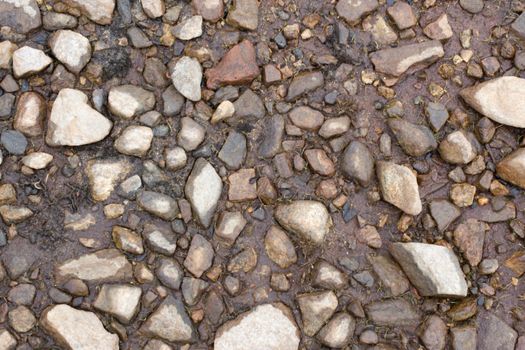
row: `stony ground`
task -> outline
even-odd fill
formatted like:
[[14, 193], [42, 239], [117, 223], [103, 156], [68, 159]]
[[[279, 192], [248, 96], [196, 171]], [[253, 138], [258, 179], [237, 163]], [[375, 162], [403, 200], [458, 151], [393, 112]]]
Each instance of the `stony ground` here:
[[525, 288], [521, 277], [525, 272], [525, 150], [521, 132], [525, 122], [525, 12], [525, 1], [511, 0], [260, 0], [0, 0], [0, 306], [0, 350], [55, 349], [93, 350], [138, 349], [296, 350], [301, 349], [407, 349], [500, 350], [525, 349]]

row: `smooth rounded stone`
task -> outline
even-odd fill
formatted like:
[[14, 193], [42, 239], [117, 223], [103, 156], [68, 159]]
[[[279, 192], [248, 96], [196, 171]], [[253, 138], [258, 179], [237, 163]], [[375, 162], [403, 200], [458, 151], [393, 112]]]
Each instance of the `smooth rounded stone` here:
[[216, 22], [222, 18], [224, 13], [224, 5], [222, 0], [192, 0], [192, 5], [197, 14], [202, 15], [203, 19], [212, 22]]
[[383, 286], [387, 289], [392, 296], [398, 296], [403, 294], [409, 290], [410, 284], [404, 273], [398, 265], [389, 257], [385, 255], [377, 255], [375, 256], [370, 254], [366, 256], [368, 261], [371, 264], [374, 271], [381, 281]]
[[522, 188], [525, 188], [525, 148], [519, 148], [513, 152], [505, 157], [497, 164], [496, 171], [497, 175], [503, 179], [513, 184]]
[[198, 303], [203, 294], [209, 286], [209, 283], [201, 279], [190, 277], [184, 277], [182, 283], [181, 291], [185, 301], [188, 305], [192, 306]]
[[407, 214], [412, 215], [417, 215], [422, 211], [422, 207], [417, 180], [417, 179], [413, 172], [407, 167], [393, 163], [393, 162], [380, 161], [376, 163], [376, 170], [383, 199], [387, 202], [397, 207]]
[[289, 117], [295, 126], [305, 130], [314, 131], [320, 128], [324, 121], [324, 117], [322, 113], [307, 106], [301, 106], [295, 108], [289, 113]]
[[197, 149], [204, 140], [206, 133], [206, 129], [200, 124], [188, 116], [181, 119], [181, 126], [179, 131], [177, 135], [177, 141], [178, 145], [188, 152]]
[[141, 191], [137, 196], [137, 203], [139, 207], [153, 215], [157, 216], [162, 219], [167, 221], [171, 221], [175, 219], [179, 213], [179, 208], [177, 204], [176, 200], [169, 196], [161, 193], [150, 191]]
[[109, 314], [117, 318], [121, 322], [128, 325], [139, 310], [140, 300], [142, 293], [142, 291], [140, 287], [125, 284], [103, 284], [93, 304], [93, 307], [98, 310]]
[[69, 349], [76, 350], [99, 350], [101, 349], [114, 350], [119, 350], [119, 340], [118, 336], [107, 331], [98, 317], [94, 313], [75, 309], [68, 305], [64, 304], [49, 306], [43, 312], [40, 318], [40, 323], [43, 329], [55, 339], [59, 344]]
[[232, 26], [240, 29], [251, 30], [256, 30], [258, 26], [258, 11], [259, 3], [255, 0], [234, 0], [232, 5], [229, 9], [227, 18], [226, 19], [226, 23]]
[[163, 105], [164, 105], [163, 110], [163, 114], [168, 117], [173, 117], [180, 113], [186, 99], [176, 90], [174, 86], [170, 86], [162, 93]]
[[29, 137], [40, 136], [43, 132], [43, 124], [47, 114], [47, 106], [44, 98], [39, 94], [35, 92], [26, 92], [21, 94], [17, 103], [16, 112], [13, 122], [13, 128], [19, 131]]
[[26, 138], [23, 134], [18, 131], [14, 130], [6, 130], [1, 133], [0, 137], [0, 141], [2, 145], [10, 154], [17, 155], [24, 155], [28, 143]]
[[430, 129], [425, 126], [414, 124], [402, 119], [394, 118], [387, 122], [389, 126], [403, 150], [409, 155], [416, 157], [422, 156], [429, 152], [430, 152], [437, 148], [437, 143]]
[[9, 324], [15, 331], [20, 333], [24, 333], [28, 332], [35, 327], [37, 321], [34, 315], [30, 309], [25, 306], [17, 306], [17, 307], [9, 311], [8, 316], [8, 320]]
[[112, 122], [99, 112], [89, 106], [88, 101], [88, 97], [82, 92], [78, 90], [66, 88], [61, 90], [54, 102], [47, 126], [46, 143], [50, 146], [79, 146], [94, 143], [102, 140], [109, 134], [113, 125]]
[[233, 116], [235, 112], [235, 108], [233, 103], [227, 100], [222, 102], [221, 102], [217, 108], [214, 112], [211, 119], [211, 124], [215, 124], [221, 121], [229, 118]]
[[119, 186], [118, 191], [119, 195], [120, 195], [128, 199], [135, 199], [135, 196], [138, 191], [142, 188], [142, 181], [139, 175], [133, 175], [122, 182]]
[[499, 263], [497, 259], [484, 259], [480, 262], [479, 267], [479, 273], [483, 275], [489, 275], [494, 273], [498, 270], [499, 266]]
[[114, 226], [112, 230], [112, 238], [115, 245], [119, 249], [124, 251], [128, 253], [139, 255], [144, 253], [144, 250], [141, 236], [135, 232], [127, 228], [119, 226]]
[[158, 266], [155, 271], [155, 274], [162, 284], [172, 289], [179, 290], [183, 277], [184, 273], [182, 268], [178, 262], [174, 259], [168, 258], [161, 258], [159, 262]]
[[199, 101], [201, 97], [202, 68], [198, 60], [194, 58], [183, 56], [176, 63], [171, 74], [171, 78], [174, 86], [182, 95], [192, 101]]
[[186, 153], [182, 147], [172, 147], [174, 148], [165, 149], [164, 156], [166, 164], [166, 169], [174, 171], [184, 168], [187, 162], [187, 157]]
[[64, 0], [63, 2], [72, 7], [77, 8], [86, 16], [91, 20], [97, 24], [106, 25], [110, 24], [112, 20], [112, 16], [115, 6], [115, 0]]
[[117, 151], [123, 154], [128, 155], [134, 156], [141, 157], [145, 156], [150, 148], [153, 138], [153, 131], [151, 128], [144, 126], [138, 126], [135, 125], [126, 127], [115, 141], [114, 146]]
[[56, 266], [54, 276], [58, 283], [64, 282], [72, 278], [76, 278], [91, 282], [117, 282], [132, 279], [132, 267], [124, 255], [118, 249], [104, 249], [96, 252], [83, 255], [77, 258], [74, 258], [61, 263]]
[[268, 122], [263, 132], [262, 136], [259, 142], [258, 155], [263, 158], [271, 158], [275, 156], [281, 149], [281, 145], [284, 134], [285, 128], [285, 123], [284, 118], [280, 115], [274, 115]]
[[494, 349], [503, 350], [513, 350], [519, 334], [505, 322], [490, 312], [486, 312], [479, 316], [478, 315], [477, 344], [477, 350], [490, 350]]
[[140, 334], [151, 337], [156, 337], [171, 342], [192, 342], [196, 339], [196, 334], [191, 321], [187, 314], [183, 303], [179, 300], [170, 295], [167, 296], [161, 304], [147, 319], [139, 329]]
[[477, 111], [494, 121], [502, 124], [521, 128], [525, 128], [525, 103], [520, 98], [525, 92], [525, 79], [511, 76], [506, 76], [493, 79], [464, 89], [459, 92], [464, 101]]
[[10, 93], [5, 93], [4, 95], [0, 96], [0, 119], [5, 119], [11, 116], [12, 109], [16, 99], [15, 95], [14, 95]]
[[472, 326], [468, 325], [463, 325], [461, 326], [457, 326], [450, 329], [451, 337], [451, 345], [454, 350], [477, 350], [477, 335], [476, 328]]
[[28, 46], [24, 46], [14, 51], [12, 58], [12, 63], [13, 71], [15, 78], [24, 78], [29, 76], [40, 72], [47, 68], [53, 61], [53, 60], [42, 51]]
[[414, 44], [410, 44], [393, 48], [388, 48], [376, 51], [370, 54], [370, 58], [377, 72], [396, 77], [398, 77], [405, 73], [409, 74], [426, 67], [444, 56], [444, 50], [442, 44], [437, 40], [433, 40]]
[[90, 60], [92, 51], [90, 43], [88, 39], [79, 33], [69, 30], [58, 30], [50, 36], [48, 43], [54, 56], [72, 72], [78, 74]]
[[407, 3], [403, 1], [396, 1], [393, 5], [387, 8], [387, 13], [392, 19], [395, 23], [398, 29], [402, 30], [407, 29], [417, 24], [417, 18], [411, 6]]
[[247, 151], [247, 142], [246, 137], [242, 134], [234, 130], [232, 130], [229, 134], [220, 151], [218, 155], [218, 158], [225, 163], [226, 167], [231, 170], [235, 170], [239, 169], [242, 165], [246, 157]]
[[332, 224], [332, 219], [325, 205], [320, 202], [309, 200], [298, 200], [285, 204], [281, 204], [277, 206], [274, 212], [275, 219], [287, 230], [297, 235], [302, 239], [308, 242], [316, 244], [322, 244], [326, 235], [329, 231]]
[[150, 18], [154, 19], [160, 17], [164, 15], [166, 9], [165, 8], [164, 0], [141, 0], [142, 9], [143, 9], [145, 14]]
[[456, 206], [447, 200], [443, 199], [438, 199], [432, 201], [429, 206], [430, 212], [437, 225], [439, 231], [444, 232], [452, 222], [456, 220], [461, 214], [461, 210]]
[[4, 328], [5, 329], [0, 329], [0, 348], [7, 350], [14, 350], [17, 344], [16, 338], [6, 329]]
[[195, 234], [192, 239], [188, 253], [184, 262], [184, 267], [197, 278], [201, 277], [204, 272], [210, 268], [213, 262], [214, 252], [212, 245], [203, 236], [199, 234]]
[[214, 233], [218, 238], [229, 246], [233, 245], [235, 241], [242, 231], [246, 225], [247, 221], [242, 214], [243, 213], [237, 211], [235, 212], [224, 211], [220, 215], [217, 221]]
[[417, 309], [410, 303], [404, 299], [388, 299], [386, 300], [373, 302], [366, 305], [365, 308], [366, 314], [369, 320], [374, 324], [378, 326], [407, 327], [412, 327], [419, 324], [421, 317]]
[[298, 350], [300, 341], [300, 333], [290, 309], [282, 303], [275, 303], [273, 304], [264, 304], [257, 306], [251, 310], [241, 314], [234, 319], [225, 323], [219, 327], [215, 335], [214, 344], [214, 350], [239, 350], [243, 349], [264, 350]]
[[339, 0], [336, 6], [336, 10], [339, 16], [346, 20], [347, 23], [353, 26], [359, 23], [362, 17], [374, 11], [379, 5], [378, 0]]
[[323, 344], [331, 348], [344, 348], [352, 339], [354, 332], [356, 323], [353, 317], [347, 313], [342, 312], [335, 315], [319, 332], [316, 337]]
[[330, 291], [323, 291], [321, 292], [316, 292], [301, 294], [296, 297], [302, 317], [304, 333], [308, 336], [313, 337], [334, 314], [338, 305], [338, 299], [334, 292]]
[[348, 283], [348, 279], [345, 274], [334, 266], [330, 264], [323, 260], [321, 260], [315, 264], [314, 269], [312, 273], [312, 282], [314, 286], [326, 289], [334, 289], [332, 290], [341, 289], [346, 287]]
[[349, 117], [345, 116], [340, 117], [332, 118], [326, 120], [322, 125], [319, 131], [319, 135], [324, 138], [327, 139], [344, 134], [350, 129], [350, 125], [351, 121]]
[[427, 349], [445, 349], [446, 343], [446, 337], [448, 330], [447, 326], [443, 320], [435, 315], [433, 315], [428, 318], [425, 321], [420, 327], [419, 336], [423, 343]]
[[36, 288], [34, 285], [27, 283], [22, 283], [9, 290], [7, 297], [9, 301], [18, 305], [25, 305], [30, 306], [33, 302], [36, 292]]
[[428, 24], [423, 30], [424, 34], [428, 36], [430, 39], [437, 40], [446, 40], [452, 37], [454, 33], [449, 23], [447, 14], [443, 14], [434, 21]]
[[42, 20], [44, 29], [50, 31], [54, 31], [62, 29], [71, 29], [75, 28], [78, 24], [77, 18], [71, 15], [63, 13], [55, 12], [46, 12], [43, 16]]
[[185, 187], [185, 193], [186, 197], [191, 204], [192, 210], [200, 224], [205, 227], [209, 227], [213, 218], [217, 205], [219, 199], [221, 195], [223, 185], [221, 179], [212, 165], [208, 161], [203, 158], [198, 158], [195, 162], [192, 170], [187, 180]]
[[0, 215], [2, 219], [6, 225], [17, 224], [22, 222], [31, 217], [34, 213], [28, 208], [23, 206], [4, 205], [0, 207]]
[[304, 151], [304, 155], [306, 159], [312, 170], [320, 175], [325, 176], [330, 176], [334, 175], [336, 170], [333, 162], [328, 156], [324, 150], [320, 149], [309, 149]]
[[473, 14], [474, 14], [478, 13], [482, 11], [484, 6], [484, 1], [482, 0], [460, 0], [459, 3], [462, 8], [467, 11]]
[[53, 156], [50, 154], [43, 152], [34, 152], [27, 155], [22, 158], [22, 164], [32, 169], [33, 169], [37, 170], [46, 168], [49, 164], [49, 163], [53, 161]]
[[411, 282], [418, 290], [422, 296], [454, 297], [459, 298], [467, 296], [467, 286], [464, 275], [462, 271], [457, 258], [453, 251], [446, 247], [432, 244], [416, 243], [395, 243], [390, 246], [389, 250], [391, 254], [401, 266]]
[[173, 29], [173, 35], [177, 38], [185, 41], [193, 39], [202, 36], [202, 22], [203, 18], [199, 15], [193, 16], [189, 18], [179, 22]]
[[297, 262], [297, 255], [293, 243], [284, 231], [275, 225], [270, 227], [264, 239], [264, 245], [266, 253], [270, 259], [280, 267], [285, 269]]
[[258, 260], [258, 255], [256, 251], [252, 246], [241, 251], [230, 259], [227, 266], [227, 271], [231, 273], [237, 273], [242, 271], [246, 273], [250, 272], [256, 267]]
[[0, 26], [2, 27], [6, 26], [12, 28], [15, 32], [23, 34], [27, 33], [41, 26], [41, 13], [37, 1], [33, 0], [0, 0]]
[[151, 92], [137, 86], [131, 85], [122, 85], [120, 86], [116, 86], [111, 88], [108, 95], [108, 106], [110, 111], [117, 116], [126, 119], [130, 119], [137, 115], [142, 114], [152, 109], [155, 105], [155, 95]]
[[446, 136], [441, 142], [439, 146], [439, 152], [442, 158], [447, 162], [453, 164], [467, 164], [475, 158], [477, 154], [476, 150], [469, 140], [464, 132], [460, 131], [454, 131]]
[[93, 159], [87, 162], [86, 172], [89, 180], [89, 184], [92, 198], [96, 201], [104, 201], [109, 198], [115, 187], [118, 182], [124, 180], [127, 175], [132, 169], [132, 165], [126, 160], [112, 159]]
[[[0, 86], [4, 91], [10, 93], [18, 91], [20, 87], [17, 82], [11, 74], [7, 74], [2, 81], [1, 80]], [[0, 109], [2, 109], [2, 114], [6, 114], [8, 113], [3, 113], [3, 108], [1, 108]], [[7, 105], [11, 104], [12, 107], [12, 103], [8, 102]], [[9, 96], [9, 94], [5, 94], [4, 96]], [[13, 98], [13, 102], [14, 104], [14, 100]]]
[[0, 68], [3, 69], [10, 69], [11, 67], [13, 53], [18, 49], [18, 46], [10, 41], [8, 40], [4, 40], [6, 41], [0, 41]]
[[359, 141], [352, 141], [347, 147], [344, 152], [341, 167], [343, 174], [349, 178], [357, 180], [361, 186], [367, 187], [372, 179], [374, 171], [374, 159], [372, 153], [367, 146]]

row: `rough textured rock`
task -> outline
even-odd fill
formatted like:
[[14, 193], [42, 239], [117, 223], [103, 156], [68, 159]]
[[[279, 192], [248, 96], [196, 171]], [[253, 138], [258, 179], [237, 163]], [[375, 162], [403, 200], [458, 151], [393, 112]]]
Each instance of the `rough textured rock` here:
[[409, 155], [417, 157], [422, 156], [431, 151], [437, 148], [437, 143], [430, 129], [425, 126], [413, 124], [405, 120], [395, 118], [388, 121], [389, 126], [403, 150]]
[[485, 223], [474, 219], [469, 219], [459, 225], [458, 225], [454, 231], [454, 244], [460, 249], [471, 266], [476, 266], [481, 262], [485, 237], [485, 232], [489, 230], [489, 226]]
[[383, 255], [372, 256], [374, 255], [368, 255], [367, 258], [376, 273], [384, 285], [389, 291], [392, 296], [399, 296], [409, 290], [410, 284], [404, 273], [401, 269], [390, 257]]
[[85, 15], [91, 20], [98, 24], [105, 25], [110, 24], [112, 20], [112, 16], [115, 5], [115, 0], [65, 0], [64, 2], [70, 6], [77, 8]]
[[43, 126], [47, 113], [46, 104], [44, 98], [39, 94], [35, 92], [26, 92], [21, 95], [18, 101], [15, 116], [13, 122], [13, 128], [19, 131], [29, 137], [40, 136], [43, 132]]
[[293, 101], [301, 96], [306, 93], [314, 90], [324, 85], [324, 77], [322, 73], [322, 72], [316, 71], [312, 72], [307, 72], [296, 75], [290, 84], [286, 98], [287, 101]]
[[326, 291], [324, 292], [316, 292], [298, 295], [296, 298], [302, 317], [304, 333], [308, 336], [314, 336], [333, 315], [338, 305], [338, 299], [334, 292], [330, 291]]
[[49, 40], [49, 45], [54, 56], [68, 68], [72, 72], [78, 74], [85, 66], [89, 61], [91, 57], [91, 46], [89, 40], [81, 34], [70, 30], [59, 30], [52, 34]]
[[258, 26], [258, 9], [259, 5], [256, 0], [234, 0], [232, 5], [229, 10], [226, 22], [231, 25], [242, 29], [251, 30], [256, 30]]
[[96, 201], [104, 201], [109, 198], [115, 187], [118, 181], [124, 180], [127, 175], [131, 170], [132, 166], [128, 161], [116, 159], [91, 159], [87, 165], [86, 172], [88, 176], [90, 189], [92, 198]]
[[362, 17], [371, 12], [375, 10], [379, 5], [378, 0], [339, 0], [336, 6], [337, 13], [347, 21], [351, 25], [355, 25], [359, 23]]
[[286, 269], [297, 261], [297, 255], [294, 246], [292, 242], [283, 230], [282, 230], [277, 226], [271, 226], [267, 233], [264, 240], [264, 244], [266, 252], [269, 258], [275, 263], [282, 268]]
[[301, 106], [294, 108], [291, 112], [290, 110], [289, 116], [294, 125], [302, 129], [312, 131], [316, 130], [320, 128], [324, 121], [324, 117], [322, 113], [307, 106]]
[[427, 349], [432, 350], [441, 350], [445, 349], [446, 343], [446, 337], [448, 329], [444, 321], [440, 317], [433, 315], [425, 320], [420, 329], [420, 337], [423, 343]]
[[487, 312], [480, 317], [478, 321], [478, 329], [477, 350], [484, 350], [495, 349], [502, 350], [510, 350], [514, 349], [518, 335], [516, 331], [496, 316], [491, 313]]
[[184, 265], [187, 270], [192, 273], [195, 277], [199, 278], [203, 273], [211, 267], [213, 261], [214, 251], [212, 245], [202, 236], [198, 234], [195, 234], [192, 239], [190, 247], [186, 258], [184, 262]]
[[200, 15], [206, 20], [212, 22], [216, 22], [223, 17], [224, 9], [224, 3], [220, 0], [192, 0], [192, 5], [196, 12]]
[[137, 313], [141, 295], [142, 295], [142, 291], [140, 287], [123, 284], [104, 284], [101, 289], [92, 306], [98, 310], [111, 314], [122, 322], [127, 325]]
[[182, 21], [175, 26], [173, 30], [175, 37], [181, 40], [190, 40], [198, 37], [202, 35], [202, 16], [193, 16], [189, 18]]
[[13, 73], [16, 78], [22, 78], [27, 77], [40, 72], [47, 68], [51, 64], [53, 60], [42, 51], [28, 46], [24, 46], [14, 51], [12, 58]]
[[178, 60], [171, 74], [172, 81], [176, 89], [185, 97], [193, 101], [199, 101], [201, 98], [201, 87], [200, 87], [202, 79], [202, 68], [200, 64], [196, 59], [184, 56]]
[[135, 116], [146, 112], [154, 108], [155, 102], [155, 97], [153, 93], [140, 87], [128, 84], [114, 87], [110, 89], [108, 96], [108, 102], [109, 110], [114, 114], [122, 118], [127, 119], [133, 118]]
[[522, 188], [525, 188], [525, 148], [520, 148], [510, 154], [498, 163], [496, 168], [498, 176], [507, 181]]
[[407, 327], [414, 326], [419, 324], [421, 316], [412, 304], [403, 299], [389, 299], [387, 300], [374, 302], [366, 305], [365, 310], [368, 317], [375, 325], [382, 326]]
[[153, 131], [151, 128], [144, 126], [129, 126], [125, 128], [119, 137], [115, 141], [114, 146], [117, 151], [123, 154], [128, 155], [140, 157], [145, 156], [149, 149], [150, 149], [153, 138]]
[[37, 1], [35, 0], [0, 0], [0, 26], [6, 26], [11, 28], [16, 32], [25, 34], [41, 26], [41, 16]]
[[319, 339], [321, 343], [331, 348], [343, 348], [351, 341], [355, 328], [355, 321], [352, 316], [344, 312], [342, 312], [337, 314], [321, 329], [317, 335], [317, 339]]
[[176, 218], [179, 213], [179, 209], [177, 203], [173, 198], [169, 196], [164, 194], [151, 191], [141, 191], [137, 196], [137, 204], [144, 210], [165, 220], [171, 221]]
[[409, 168], [390, 162], [381, 161], [376, 163], [376, 168], [382, 195], [384, 200], [390, 203], [410, 215], [416, 215], [420, 213], [422, 209], [421, 200], [419, 196], [419, 190], [416, 177]]
[[442, 158], [447, 162], [453, 164], [467, 164], [474, 159], [477, 153], [474, 147], [468, 138], [466, 134], [462, 131], [454, 131], [446, 136], [441, 142], [439, 146], [439, 152]]

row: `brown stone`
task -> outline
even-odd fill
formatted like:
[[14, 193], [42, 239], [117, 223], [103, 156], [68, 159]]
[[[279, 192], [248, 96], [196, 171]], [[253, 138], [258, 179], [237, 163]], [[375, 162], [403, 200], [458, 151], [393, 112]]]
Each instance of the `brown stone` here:
[[392, 19], [395, 23], [397, 27], [401, 30], [409, 28], [417, 24], [417, 19], [411, 6], [407, 3], [403, 1], [396, 1], [392, 6], [387, 9], [387, 13]]
[[366, 226], [358, 230], [356, 236], [357, 240], [361, 243], [366, 244], [371, 247], [374, 248], [380, 248], [382, 245], [382, 241], [380, 236], [377, 230], [374, 226], [370, 225], [366, 225]]
[[242, 169], [230, 175], [228, 178], [230, 186], [229, 187], [228, 197], [230, 201], [243, 201], [252, 200], [257, 198], [257, 187], [255, 179], [256, 174], [255, 169], [251, 168], [252, 169]]
[[45, 99], [39, 94], [35, 92], [26, 92], [21, 95], [17, 104], [17, 109], [13, 123], [13, 127], [28, 137], [38, 136], [43, 133], [43, 124], [46, 117], [46, 106]]
[[324, 150], [320, 149], [308, 149], [304, 153], [311, 168], [317, 173], [324, 176], [331, 176], [335, 174], [335, 166], [331, 159], [327, 155]]
[[192, 4], [197, 14], [201, 15], [205, 20], [212, 22], [216, 22], [223, 17], [224, 9], [223, 0], [192, 0]]
[[458, 225], [454, 232], [454, 244], [461, 250], [471, 266], [477, 266], [480, 262], [482, 258], [485, 233], [489, 228], [487, 224], [474, 219], [469, 219], [459, 225]]
[[497, 164], [497, 175], [503, 179], [509, 182], [522, 188], [525, 188], [525, 148], [520, 148], [509, 155], [502, 160]]

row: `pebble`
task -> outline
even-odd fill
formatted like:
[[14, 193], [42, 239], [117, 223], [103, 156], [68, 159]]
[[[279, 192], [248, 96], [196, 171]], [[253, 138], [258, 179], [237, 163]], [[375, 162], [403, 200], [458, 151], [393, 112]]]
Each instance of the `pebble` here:
[[341, 271], [334, 266], [323, 260], [319, 260], [315, 265], [312, 274], [312, 281], [314, 286], [326, 289], [333, 289], [331, 290], [344, 289], [348, 284], [348, 277]]
[[322, 73], [318, 71], [309, 72], [301, 73], [295, 76], [289, 86], [288, 91], [285, 99], [289, 102], [293, 101], [300, 97], [304, 94], [312, 91], [324, 85], [324, 77]]
[[39, 94], [35, 92], [26, 92], [21, 95], [18, 101], [13, 122], [13, 128], [18, 131], [29, 137], [40, 136], [43, 132], [43, 124], [47, 114], [47, 107], [44, 98]]
[[2, 0], [0, 3], [0, 26], [4, 27], [5, 26], [12, 28], [16, 32], [24, 34], [40, 27], [42, 22], [40, 10], [36, 0], [15, 1], [9, 0]]
[[430, 129], [425, 126], [413, 124], [403, 119], [394, 118], [389, 120], [388, 119], [388, 124], [404, 152], [411, 156], [418, 157], [425, 155], [427, 153], [432, 151], [437, 148], [437, 143]]
[[476, 150], [471, 143], [464, 132], [458, 130], [453, 132], [449, 134], [443, 139], [439, 145], [439, 152], [442, 158], [447, 162], [453, 164], [467, 164], [475, 158], [477, 154]]
[[175, 219], [179, 213], [179, 209], [176, 201], [171, 197], [167, 195], [161, 193], [150, 191], [141, 191], [137, 196], [137, 204], [144, 210], [162, 219], [167, 221], [171, 221]]
[[479, 326], [477, 345], [477, 349], [481, 350], [498, 349], [513, 349], [519, 334], [506, 323], [492, 313], [484, 313], [478, 318]]
[[247, 221], [244, 217], [240, 211], [232, 212], [226, 211], [221, 213], [216, 223], [215, 230], [215, 235], [224, 243], [229, 246], [232, 246], [235, 242], [237, 238], [245, 227], [247, 223]]
[[115, 8], [115, 0], [66, 0], [63, 2], [72, 7], [77, 8], [85, 15], [91, 20], [98, 24], [105, 25], [111, 24], [112, 20], [112, 15]]
[[231, 170], [235, 170], [239, 169], [242, 165], [246, 157], [247, 151], [247, 142], [246, 137], [242, 134], [234, 130], [232, 130], [228, 135], [218, 155], [218, 157], [221, 161], [225, 163], [226, 167]]
[[104, 201], [109, 198], [118, 182], [124, 180], [129, 172], [131, 171], [131, 164], [124, 160], [114, 159], [108, 158], [110, 159], [93, 159], [89, 161], [86, 168], [86, 172], [89, 180], [89, 184], [92, 198], [96, 201]]
[[356, 180], [361, 186], [368, 187], [369, 184], [373, 177], [374, 171], [374, 159], [372, 153], [365, 144], [358, 141], [352, 141], [346, 148], [344, 152], [341, 167], [343, 174], [350, 179]]
[[32, 169], [38, 170], [46, 168], [53, 160], [53, 156], [50, 154], [43, 152], [32, 152], [22, 158], [22, 163], [26, 166]]
[[101, 311], [116, 317], [121, 322], [125, 324], [129, 324], [138, 311], [142, 291], [140, 287], [123, 284], [103, 284], [93, 304], [94, 308]]
[[423, 343], [427, 349], [445, 349], [446, 343], [446, 338], [448, 330], [447, 326], [443, 320], [439, 316], [433, 315], [426, 319], [424, 323], [420, 327], [420, 337]]
[[315, 335], [332, 316], [336, 311], [338, 304], [338, 299], [334, 292], [330, 291], [323, 291], [319, 292], [316, 292], [301, 294], [295, 297], [301, 313], [303, 325], [303, 331], [306, 335], [311, 337]]
[[69, 30], [58, 30], [51, 35], [48, 43], [54, 56], [72, 72], [77, 74], [84, 68], [91, 58], [91, 51], [92, 51], [90, 43], [88, 39], [79, 33]]
[[199, 15], [196, 16], [193, 16], [180, 22], [174, 27], [173, 32], [174, 36], [179, 39], [187, 41], [202, 36], [202, 24], [203, 18]]
[[131, 85], [122, 85], [120, 86], [116, 86], [111, 88], [108, 95], [108, 106], [110, 111], [117, 116], [126, 119], [130, 119], [137, 115], [142, 114], [152, 109], [155, 105], [155, 95], [151, 92], [137, 86]]
[[197, 122], [192, 119], [188, 117], [181, 118], [181, 125], [180, 130], [177, 135], [177, 141], [178, 145], [182, 147], [186, 151], [192, 151], [198, 148], [199, 146], [204, 140], [206, 133], [206, 129]]
[[142, 9], [143, 9], [145, 14], [150, 18], [154, 19], [160, 17], [164, 15], [166, 9], [165, 8], [164, 0], [141, 0]]
[[395, 23], [399, 30], [403, 30], [412, 27], [417, 24], [417, 18], [411, 6], [407, 2], [401, 1], [396, 1], [393, 5], [387, 8], [387, 13], [392, 19]]
[[344, 348], [352, 339], [354, 332], [356, 323], [352, 316], [344, 312], [340, 312], [335, 315], [319, 332], [317, 335], [317, 339], [323, 344], [331, 348]]
[[112, 238], [115, 245], [119, 249], [125, 252], [133, 254], [140, 255], [144, 253], [142, 238], [140, 235], [133, 231], [124, 227], [118, 226], [113, 226], [112, 233]]
[[341, 117], [331, 118], [326, 120], [324, 122], [319, 130], [319, 135], [324, 138], [327, 139], [344, 134], [350, 129], [350, 125], [351, 121], [349, 117], [343, 116]]
[[402, 165], [400, 165], [390, 162], [381, 161], [376, 164], [377, 175], [383, 199], [389, 203], [397, 207], [407, 214], [412, 215], [418, 215], [422, 210], [422, 206], [416, 177], [410, 169]]
[[423, 30], [424, 34], [428, 36], [430, 39], [437, 40], [446, 40], [452, 37], [454, 33], [449, 23], [447, 14], [443, 14], [433, 22], [429, 23]]
[[209, 21], [213, 23], [219, 21], [223, 17], [224, 11], [224, 6], [223, 1], [219, 0], [192, 0], [192, 5], [196, 12], [198, 14], [202, 16], [204, 20]]
[[411, 303], [403, 299], [388, 299], [386, 300], [378, 301], [370, 303], [365, 306], [366, 315], [372, 323], [378, 326], [409, 327], [412, 327], [420, 323], [421, 316]]
[[184, 273], [182, 268], [179, 263], [175, 260], [170, 258], [160, 258], [157, 266], [155, 270], [155, 274], [162, 284], [169, 288], [176, 290], [180, 288]]
[[153, 138], [153, 131], [150, 127], [133, 125], [125, 128], [119, 136], [115, 141], [114, 146], [117, 151], [123, 154], [128, 155], [139, 157], [145, 156], [150, 148]]
[[256, 30], [258, 26], [258, 17], [259, 5], [256, 0], [234, 0], [228, 12], [228, 15], [225, 22], [232, 26], [237, 27], [241, 29], [252, 30]]
[[46, 12], [43, 16], [42, 20], [43, 28], [49, 31], [54, 31], [62, 29], [72, 29], [78, 26], [78, 22], [77, 18], [71, 15], [63, 13], [55, 12]]
[[17, 155], [22, 155], [25, 153], [28, 143], [26, 138], [23, 134], [18, 131], [14, 130], [3, 130], [0, 136], [0, 141], [2, 145], [10, 154]]
[[353, 26], [358, 24], [362, 17], [374, 11], [379, 5], [378, 0], [339, 0], [336, 6], [337, 13], [343, 18], [347, 21], [347, 23]]
[[214, 251], [212, 245], [202, 236], [198, 234], [195, 234], [192, 239], [188, 253], [184, 262], [184, 267], [197, 278], [201, 277], [203, 273], [211, 267], [213, 260], [214, 255]]
[[484, 1], [482, 0], [460, 0], [459, 3], [462, 8], [467, 11], [473, 14], [474, 14], [478, 13], [482, 11], [484, 7]]
[[217, 108], [214, 112], [211, 119], [211, 123], [214, 124], [226, 119], [227, 119], [233, 116], [235, 112], [235, 107], [233, 103], [227, 100], [222, 102], [221, 102]]
[[285, 232], [277, 226], [272, 226], [267, 232], [264, 241], [264, 245], [266, 253], [271, 260], [281, 268], [285, 269], [296, 263], [297, 259], [297, 255], [294, 246], [292, 242]]
[[24, 78], [38, 73], [42, 71], [48, 67], [53, 61], [53, 60], [42, 51], [28, 46], [25, 46], [20, 48], [13, 52], [12, 59], [12, 63], [13, 71], [15, 78]]
[[324, 121], [324, 117], [322, 113], [309, 107], [305, 106], [301, 106], [295, 108], [290, 111], [289, 116], [294, 125], [300, 128], [305, 130], [314, 131], [320, 128]]

